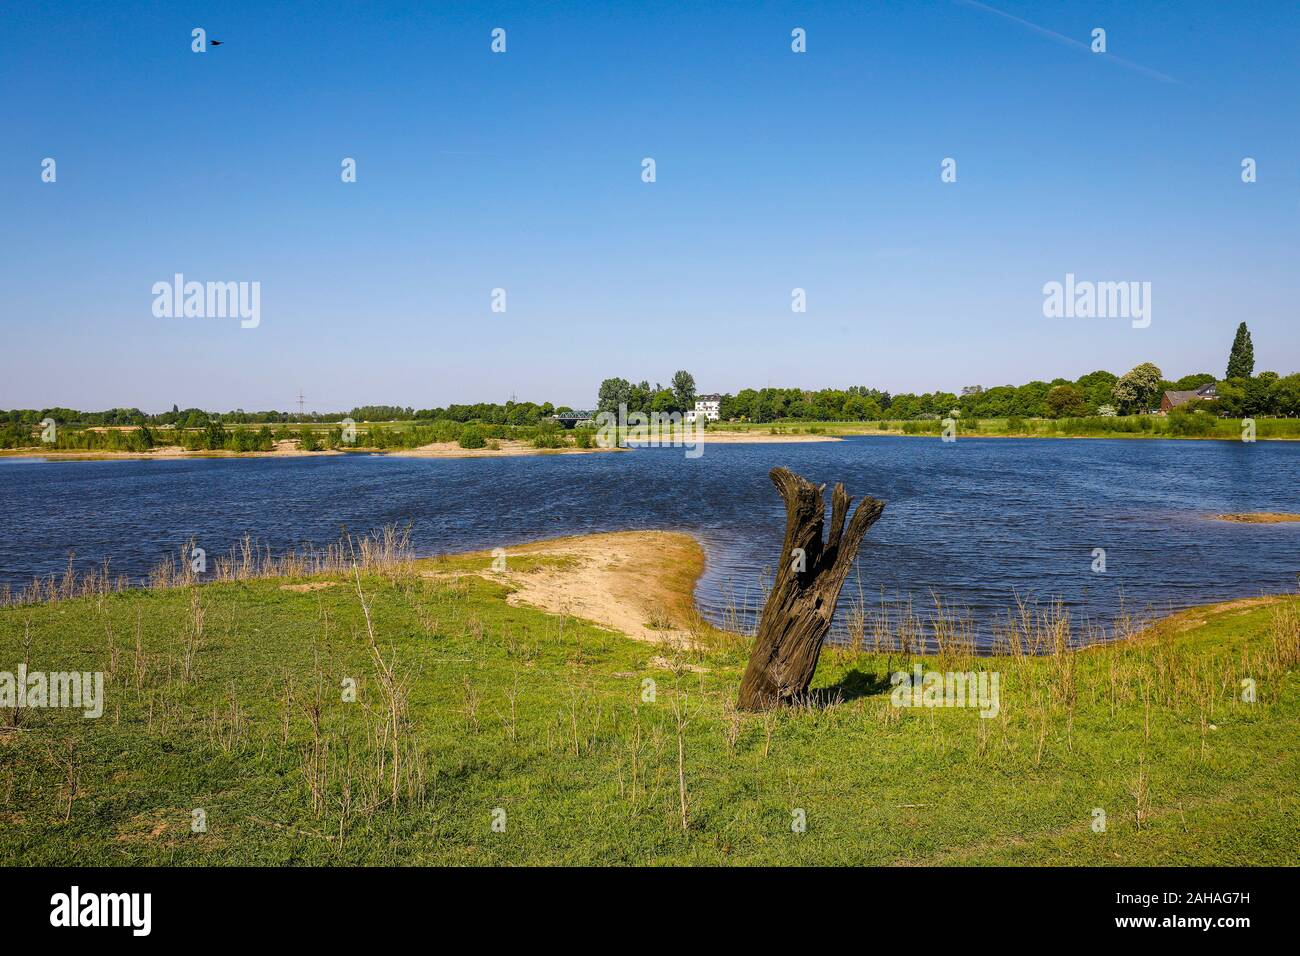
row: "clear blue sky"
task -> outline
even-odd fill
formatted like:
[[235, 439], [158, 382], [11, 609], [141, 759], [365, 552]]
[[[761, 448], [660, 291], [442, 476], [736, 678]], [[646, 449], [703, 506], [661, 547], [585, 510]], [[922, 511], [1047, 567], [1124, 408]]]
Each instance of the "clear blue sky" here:
[[[1300, 6], [1290, 2], [1034, 2], [529, 4], [359, 3], [168, 3], [6, 3], [0, 13], [0, 183], [0, 406], [290, 408], [300, 386], [314, 408], [531, 399], [588, 407], [606, 376], [667, 381], [676, 368], [691, 369], [701, 390], [866, 384], [898, 391], [1016, 383], [1156, 361], [1168, 376], [1222, 370], [1237, 321], [1250, 323], [1259, 369], [1300, 369]], [[1152, 282], [1153, 324], [1043, 318], [1041, 286], [1070, 271], [1083, 279]], [[154, 318], [150, 287], [180, 271], [189, 279], [260, 281], [262, 326], [244, 331], [232, 320]], [[199, 56], [189, 50], [195, 25], [225, 44]], [[1086, 50], [1094, 26], [1107, 29], [1108, 56]], [[790, 313], [790, 289], [807, 289], [808, 314]], [[508, 53], [489, 52], [491, 28], [508, 30]], [[342, 157], [357, 158], [358, 183], [340, 183]], [[492, 288], [508, 289], [508, 313], [489, 311]], [[807, 29], [808, 53], [791, 53], [790, 30]], [[942, 158], [958, 160], [958, 182], [940, 183]], [[1256, 158], [1259, 182], [1241, 183], [1240, 161]], [[40, 182], [40, 161], [57, 159], [58, 183]], [[640, 182], [644, 156], [657, 159], [657, 183]]]

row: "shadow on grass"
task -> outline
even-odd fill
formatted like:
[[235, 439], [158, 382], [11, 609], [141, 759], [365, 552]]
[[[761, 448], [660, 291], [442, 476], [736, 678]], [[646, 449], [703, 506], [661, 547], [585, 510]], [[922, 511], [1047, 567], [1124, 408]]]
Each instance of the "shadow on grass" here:
[[865, 697], [888, 693], [891, 688], [888, 674], [881, 675], [866, 673], [856, 668], [846, 673], [837, 683], [824, 687], [811, 689], [808, 696], [810, 705], [823, 708]]

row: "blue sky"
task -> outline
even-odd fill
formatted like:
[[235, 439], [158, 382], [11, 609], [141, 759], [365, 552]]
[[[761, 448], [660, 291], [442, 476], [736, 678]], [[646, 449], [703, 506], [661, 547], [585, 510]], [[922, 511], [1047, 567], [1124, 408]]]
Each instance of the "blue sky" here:
[[[300, 387], [314, 408], [528, 399], [589, 407], [604, 376], [667, 381], [678, 367], [691, 370], [702, 390], [733, 391], [749, 385], [874, 386], [902, 392], [1014, 383], [1154, 361], [1169, 375], [1222, 370], [1237, 321], [1250, 323], [1259, 369], [1300, 370], [1300, 266], [1300, 7], [1293, 3], [937, 2], [816, 4], [22, 3], [0, 9], [0, 100], [5, 104], [0, 166], [0, 406], [290, 408]], [[198, 281], [260, 281], [263, 314], [256, 330], [222, 319], [154, 318], [151, 285], [178, 272]], [[1152, 322], [1044, 318], [1042, 286], [1070, 272], [1085, 280], [1152, 282]], [[200, 55], [189, 50], [194, 26], [225, 43]], [[1107, 55], [1086, 50], [1094, 26], [1107, 30]], [[808, 313], [790, 312], [791, 288], [807, 289]], [[340, 182], [342, 157], [357, 159], [358, 183]], [[1256, 158], [1259, 182], [1241, 183], [1240, 161]], [[807, 29], [807, 54], [790, 52], [792, 28]], [[507, 29], [507, 53], [489, 51], [492, 28]], [[42, 158], [57, 159], [58, 182], [40, 182]], [[957, 159], [957, 183], [939, 181], [944, 157]], [[507, 313], [489, 311], [494, 287], [507, 289]], [[641, 159], [656, 159], [657, 182], [641, 182]]]

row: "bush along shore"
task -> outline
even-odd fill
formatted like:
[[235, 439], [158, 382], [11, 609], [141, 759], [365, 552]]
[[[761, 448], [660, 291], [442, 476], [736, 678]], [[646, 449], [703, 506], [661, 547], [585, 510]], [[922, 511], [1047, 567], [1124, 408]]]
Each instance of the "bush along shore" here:
[[183, 429], [136, 426], [57, 427], [43, 433], [10, 429], [7, 435], [0, 434], [0, 453], [37, 455], [165, 457], [169, 456], [303, 454], [342, 451], [384, 452], [397, 451], [463, 452], [469, 455], [494, 452], [521, 453], [535, 451], [598, 450], [594, 428], [567, 430], [553, 421], [521, 426], [443, 420], [426, 423], [390, 423], [355, 425], [314, 424], [270, 426], [227, 426], [214, 419], [204, 427]]
[[936, 418], [917, 420], [881, 420], [870, 422], [828, 422], [813, 424], [790, 420], [759, 424], [726, 424], [719, 427], [728, 432], [780, 435], [817, 435], [834, 437], [872, 435], [941, 436], [947, 431], [950, 435], [973, 437], [1051, 438], [1143, 438], [1176, 439], [1195, 438], [1237, 441], [1274, 440], [1300, 440], [1300, 419], [1289, 418], [1240, 420], [1219, 418], [1202, 411], [1176, 411], [1167, 416], [1148, 415], [1046, 419], [1006, 418], [990, 419]]

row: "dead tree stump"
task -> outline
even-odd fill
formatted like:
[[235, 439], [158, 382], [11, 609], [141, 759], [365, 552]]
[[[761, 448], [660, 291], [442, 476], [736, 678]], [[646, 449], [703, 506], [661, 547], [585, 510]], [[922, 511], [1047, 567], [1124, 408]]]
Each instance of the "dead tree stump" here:
[[784, 467], [773, 468], [769, 475], [785, 502], [787, 516], [784, 540], [773, 586], [764, 606], [755, 641], [740, 687], [737, 707], [746, 710], [765, 710], [796, 700], [809, 689], [840, 592], [865, 533], [883, 513], [884, 502], [870, 497], [864, 497], [845, 527], [852, 501], [840, 483], [833, 489], [830, 533], [823, 543], [824, 485], [816, 486]]

